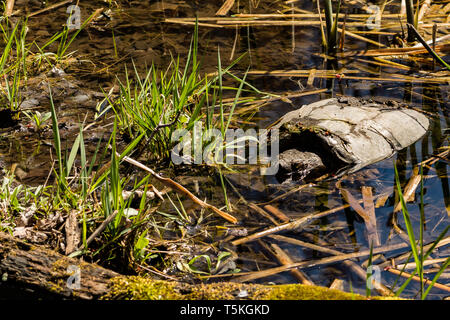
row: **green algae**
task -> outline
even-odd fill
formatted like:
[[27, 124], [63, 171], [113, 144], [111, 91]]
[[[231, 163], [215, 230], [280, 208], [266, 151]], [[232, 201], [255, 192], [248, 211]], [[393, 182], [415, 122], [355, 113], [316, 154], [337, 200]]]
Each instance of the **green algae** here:
[[[132, 300], [233, 300], [237, 299], [237, 295], [244, 290], [246, 291], [245, 299], [252, 300], [367, 300], [368, 298], [358, 294], [349, 293], [324, 287], [298, 284], [274, 285], [247, 284], [228, 282], [206, 284], [190, 285], [171, 281], [155, 280], [134, 276], [125, 277], [122, 276], [111, 279], [109, 291], [100, 299], [113, 300], [119, 299]], [[384, 297], [370, 297], [370, 299], [391, 299]]]

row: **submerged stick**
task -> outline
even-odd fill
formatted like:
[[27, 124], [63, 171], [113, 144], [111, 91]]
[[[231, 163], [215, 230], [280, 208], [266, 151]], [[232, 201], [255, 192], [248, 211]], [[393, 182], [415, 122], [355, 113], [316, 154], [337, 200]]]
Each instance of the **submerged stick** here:
[[290, 218], [283, 212], [277, 208], [271, 205], [266, 205], [265, 204], [264, 209], [268, 211], [282, 221], [282, 222], [287, 223], [290, 221]]
[[369, 217], [369, 221], [365, 223], [368, 234], [368, 239], [370, 243], [377, 247], [381, 245], [381, 243], [377, 228], [375, 209], [375, 205], [373, 200], [372, 189], [373, 188], [364, 186], [362, 188], [363, 201], [364, 203], [364, 208]]
[[[421, 176], [419, 174], [419, 168], [416, 166], [413, 170], [413, 171], [412, 175], [403, 191], [403, 196], [405, 200], [405, 203], [409, 202], [414, 201], [414, 198], [415, 192], [421, 180]], [[402, 207], [401, 202], [398, 202], [394, 209], [394, 213], [400, 211]]]
[[[232, 245], [239, 245], [248, 242], [256, 240], [256, 239], [282, 231], [293, 230], [306, 225], [317, 219], [321, 218], [326, 216], [340, 211], [350, 206], [349, 204], [344, 204], [344, 205], [331, 209], [321, 212], [311, 214], [304, 217], [299, 218], [293, 221], [286, 223], [273, 227], [267, 229], [245, 237], [236, 240], [232, 242]], [[380, 194], [374, 198], [383, 197], [386, 194]], [[358, 201], [362, 203], [362, 200]]]
[[297, 229], [298, 228], [308, 224], [315, 220], [339, 211], [343, 209], [342, 205], [341, 207], [336, 208], [322, 212], [308, 215], [304, 217], [295, 220], [291, 222], [280, 225], [273, 227], [267, 229], [245, 237], [232, 241], [232, 245], [239, 245], [251, 241], [253, 241], [262, 237], [276, 233], [282, 231]]
[[[346, 254], [336, 255], [333, 256], [315, 260], [296, 262], [291, 264], [287, 264], [279, 267], [271, 268], [265, 270], [253, 272], [236, 278], [232, 281], [243, 282], [255, 280], [261, 278], [266, 277], [296, 268], [308, 268], [328, 264], [339, 262], [349, 259], [370, 255], [370, 250], [366, 250], [359, 252]], [[379, 250], [383, 252], [384, 248], [376, 248], [372, 251], [377, 254]], [[404, 245], [402, 243], [398, 245], [400, 248]]]
[[377, 247], [381, 244], [377, 230], [375, 211], [375, 206], [373, 201], [372, 191], [370, 187], [362, 187], [362, 193], [363, 197], [364, 209], [349, 191], [341, 187], [339, 183], [337, 185], [340, 191], [342, 196], [349, 204], [355, 212], [359, 214], [364, 220], [367, 231], [368, 242]]
[[58, 8], [68, 3], [70, 3], [74, 0], [66, 0], [59, 3], [54, 4], [47, 7], [34, 12], [28, 15], [28, 19], [30, 17], [32, 17], [45, 12], [51, 10]]
[[253, 203], [247, 203], [248, 207], [255, 211], [255, 212], [259, 214], [265, 218], [269, 220], [275, 225], [279, 225], [281, 223], [279, 223], [270, 215], [264, 210], [255, 204]]
[[[327, 248], [328, 243], [323, 240], [319, 239], [317, 240], [319, 245], [306, 242], [296, 239], [279, 235], [273, 235], [269, 237], [271, 238], [280, 241], [286, 242], [295, 245], [308, 248], [316, 251], [321, 252], [335, 256], [338, 256], [343, 254], [342, 252], [332, 249]], [[349, 259], [341, 262], [347, 268], [351, 270], [359, 277], [364, 281], [366, 281], [367, 275], [366, 271], [362, 267], [352, 260]], [[373, 282], [374, 287], [378, 293], [384, 296], [389, 296], [393, 293], [385, 286], [379, 282]], [[403, 248], [405, 248], [409, 245], [402, 243], [398, 245], [394, 245], [388, 246], [383, 247], [383, 252], [386, 252]], [[366, 250], [367, 255], [370, 255], [370, 250]], [[306, 234], [307, 237], [310, 237], [310, 234]]]
[[[265, 270], [248, 273], [233, 280], [237, 282], [243, 282], [250, 281], [261, 278], [269, 276], [293, 269], [294, 268], [306, 268], [313, 267], [326, 264], [334, 263], [358, 257], [366, 256], [370, 256], [370, 250], [364, 250], [364, 251], [353, 253], [337, 255], [316, 260], [309, 261], [305, 261], [297, 262], [279, 267], [271, 268]], [[389, 251], [395, 249], [400, 249], [408, 246], [400, 242], [399, 244], [386, 247], [381, 247], [372, 249], [372, 254], [376, 254], [382, 252]], [[442, 241], [437, 245], [441, 246], [444, 245], [447, 241]]]
[[[293, 261], [289, 256], [282, 248], [275, 244], [271, 244], [269, 248], [273, 250], [272, 251], [277, 260], [283, 265], [288, 265], [293, 263]], [[301, 270], [297, 269], [295, 269], [290, 270], [290, 271], [293, 276], [303, 284], [310, 285], [314, 285], [314, 284]]]
[[[417, 282], [423, 282], [423, 284], [428, 285], [426, 284], [431, 285], [432, 281], [428, 279], [422, 279], [421, 281], [420, 277], [411, 274], [391, 267], [386, 267], [385, 270], [396, 275], [401, 276], [405, 278], [413, 278], [411, 279]], [[436, 282], [433, 285], [433, 287], [442, 290], [449, 292], [450, 292], [450, 287], [446, 285]]]

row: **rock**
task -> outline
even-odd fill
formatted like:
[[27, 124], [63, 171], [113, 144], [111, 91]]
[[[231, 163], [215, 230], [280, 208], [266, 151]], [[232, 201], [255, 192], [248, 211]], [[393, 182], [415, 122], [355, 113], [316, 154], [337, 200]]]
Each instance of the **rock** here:
[[[304, 106], [283, 116], [280, 120], [272, 129], [278, 129], [280, 140], [279, 159], [281, 180], [283, 180], [283, 170], [291, 171], [293, 179], [298, 168], [306, 171], [296, 176], [301, 179], [317, 169], [321, 169], [322, 163], [328, 171], [338, 176], [346, 173], [355, 172], [363, 167], [390, 157], [400, 150], [414, 143], [427, 132], [429, 125], [429, 119], [418, 111], [400, 107], [395, 104], [391, 106], [365, 102], [351, 97], [342, 97], [323, 100]], [[316, 158], [304, 152], [316, 154]], [[300, 166], [301, 161], [307, 161], [304, 165]], [[284, 174], [284, 178], [290, 174]], [[317, 160], [318, 156], [322, 161]]]
[[71, 99], [72, 101], [73, 102], [79, 104], [83, 104], [89, 101], [90, 99], [90, 97], [86, 94], [80, 94], [75, 96]]
[[311, 178], [312, 176], [316, 177], [320, 175], [320, 172], [325, 170], [325, 166], [322, 160], [316, 153], [310, 152], [303, 152], [296, 149], [289, 149], [279, 154], [279, 177], [282, 177], [282, 180], [302, 180], [306, 178], [306, 177]]
[[27, 99], [22, 102], [20, 107], [21, 107], [22, 111], [23, 110], [29, 109], [37, 106], [38, 104], [39, 106], [39, 100], [38, 100], [34, 98], [29, 98], [31, 99]]

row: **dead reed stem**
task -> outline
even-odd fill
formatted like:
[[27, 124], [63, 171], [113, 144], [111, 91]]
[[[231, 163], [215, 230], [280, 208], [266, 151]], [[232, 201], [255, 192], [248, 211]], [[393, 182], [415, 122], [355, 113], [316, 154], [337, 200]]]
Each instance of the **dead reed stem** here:
[[[413, 278], [411, 279], [417, 282], [421, 282], [421, 278], [417, 276], [413, 276], [412, 274], [390, 267], [386, 267], [385, 270], [396, 275], [406, 278]], [[435, 282], [433, 286], [435, 288], [449, 292], [450, 292], [450, 287], [440, 283], [436, 282]], [[425, 285], [429, 285], [433, 282], [432, 281], [428, 279], [422, 279], [422, 281]]]

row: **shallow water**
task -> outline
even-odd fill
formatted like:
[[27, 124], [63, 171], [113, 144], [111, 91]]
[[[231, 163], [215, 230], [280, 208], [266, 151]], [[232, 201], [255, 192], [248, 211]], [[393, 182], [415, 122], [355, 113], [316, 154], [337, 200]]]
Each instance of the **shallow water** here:
[[[145, 2], [133, 1], [113, 9], [85, 32], [80, 33], [72, 47], [80, 61], [67, 67], [66, 72], [77, 75], [85, 87], [97, 92], [111, 86], [116, 75], [122, 76], [125, 62], [132, 69], [132, 60], [141, 73], [151, 62], [163, 69], [172, 55], [186, 58], [194, 27], [164, 22], [165, 18], [194, 17], [212, 17], [218, 8], [217, 4], [176, 1], [155, 1]], [[263, 107], [253, 117], [255, 127], [264, 128], [289, 111], [317, 100], [343, 95], [380, 100], [393, 100], [406, 103], [411, 107], [428, 112], [432, 119], [430, 129], [424, 137], [392, 158], [377, 163], [345, 177], [341, 182], [356, 198], [361, 199], [361, 186], [372, 186], [374, 196], [388, 191], [390, 195], [384, 206], [376, 209], [377, 225], [382, 245], [394, 244], [403, 241], [393, 231], [390, 222], [395, 201], [394, 161], [398, 167], [401, 184], [405, 186], [415, 165], [442, 151], [440, 147], [448, 145], [449, 107], [449, 85], [421, 82], [377, 81], [344, 78], [315, 79], [310, 89], [329, 89], [323, 93], [292, 99], [292, 104], [278, 101]], [[200, 54], [205, 72], [212, 72], [216, 69], [218, 48], [224, 65], [247, 51], [247, 57], [234, 69], [243, 71], [250, 65], [252, 70], [284, 70], [335, 69], [359, 70], [357, 76], [389, 78], [416, 75], [416, 68], [431, 70], [432, 66], [429, 62], [393, 60], [412, 67], [411, 71], [376, 65], [367, 57], [348, 58], [328, 65], [321, 56], [320, 31], [317, 26], [295, 26], [246, 27], [219, 29], [200, 26]], [[440, 161], [429, 168], [424, 168], [424, 200], [426, 224], [425, 243], [432, 242], [449, 223], [450, 197], [448, 174], [448, 161]], [[368, 249], [364, 223], [352, 209], [345, 209], [318, 221], [304, 230], [310, 234], [310, 241], [317, 239], [326, 240], [334, 249], [349, 252]], [[271, 204], [282, 210], [291, 219], [310, 213], [331, 209], [345, 204], [335, 185], [336, 181], [330, 180], [302, 190]], [[17, 163], [35, 173], [29, 183], [38, 183], [47, 177], [47, 170], [35, 171], [48, 160], [49, 148], [36, 141], [25, 142], [23, 139], [2, 134], [0, 153], [5, 164]], [[345, 289], [365, 294], [365, 283], [339, 264], [333, 264], [306, 269], [305, 273], [318, 285], [329, 286], [336, 277], [346, 280]], [[243, 174], [239, 176], [233, 175], [228, 176], [247, 201], [264, 204], [278, 194], [263, 176]], [[307, 77], [249, 76], [249, 81], [260, 90], [277, 94], [300, 92], [307, 86]], [[31, 19], [29, 36], [43, 42], [60, 29], [66, 18], [64, 7]], [[238, 267], [245, 271], [252, 271], [270, 266], [273, 258], [264, 253], [256, 242], [238, 249], [239, 255], [247, 259], [238, 260]], [[326, 256], [314, 251], [279, 242], [280, 246], [288, 252], [293, 260], [317, 259]], [[283, 9], [281, 5], [266, 1], [259, 1], [257, 6], [242, 3], [241, 12], [265, 13]], [[367, 42], [346, 38], [345, 50], [363, 50], [377, 48]], [[297, 281], [287, 271], [278, 275], [261, 279], [257, 282], [291, 283]], [[67, 118], [68, 126], [81, 120], [77, 106], [68, 105], [62, 111]], [[417, 235], [419, 216], [419, 195], [416, 191], [416, 200], [408, 205]], [[261, 229], [270, 225], [250, 212], [242, 227], [258, 225]], [[103, 5], [100, 1], [81, 5], [84, 16]], [[415, 297], [419, 285], [411, 283], [405, 292], [406, 297]], [[397, 276], [382, 271], [382, 282], [388, 286]], [[316, 12], [315, 7], [305, 0], [296, 8]], [[304, 232], [288, 232], [282, 235], [308, 240]], [[430, 298], [441, 298], [449, 294], [433, 289]], [[373, 40], [386, 43], [386, 36], [370, 36]], [[349, 8], [349, 13], [363, 12], [356, 5]], [[400, 212], [397, 219], [400, 227], [406, 230]], [[36, 5], [27, 8], [32, 12], [40, 8]], [[395, 13], [396, 7], [389, 7]]]

